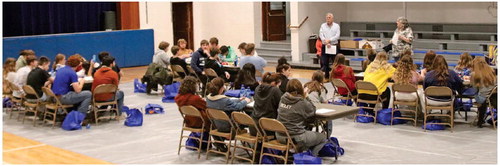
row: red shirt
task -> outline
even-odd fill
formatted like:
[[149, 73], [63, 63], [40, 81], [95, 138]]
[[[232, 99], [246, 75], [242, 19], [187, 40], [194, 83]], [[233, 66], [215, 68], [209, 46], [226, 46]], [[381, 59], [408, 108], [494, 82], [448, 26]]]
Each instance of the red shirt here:
[[[200, 96], [193, 94], [188, 94], [178, 94], [174, 99], [179, 108], [183, 106], [187, 106], [190, 105], [198, 109], [200, 112], [205, 122], [205, 132], [206, 130], [207, 132], [210, 127], [211, 122], [208, 118], [206, 111], [205, 111], [207, 107], [206, 105], [206, 101], [204, 101]], [[199, 128], [203, 125], [201, 119], [195, 117], [189, 116], [185, 116], [186, 122], [186, 126], [188, 127]]]
[[[93, 81], [91, 91], [92, 89], [92, 93], [98, 85], [105, 84], [113, 84], [118, 86], [119, 83], [118, 78], [118, 74], [110, 68], [108, 67], [103, 67], [96, 71], [96, 72], [94, 76], [94, 80]], [[108, 94], [104, 94], [96, 95], [95, 97], [96, 101], [107, 101], [112, 99], [115, 94], [110, 93]]]
[[[356, 79], [353, 72], [352, 68], [346, 68], [348, 67], [344, 65], [340, 65], [335, 68], [333, 68], [330, 74], [331, 77], [340, 79], [345, 82], [351, 92], [355, 90], [355, 85]], [[338, 88], [338, 92], [342, 95], [347, 95], [348, 93], [347, 89], [343, 88]], [[347, 74], [346, 72], [345, 70], [347, 70]]]

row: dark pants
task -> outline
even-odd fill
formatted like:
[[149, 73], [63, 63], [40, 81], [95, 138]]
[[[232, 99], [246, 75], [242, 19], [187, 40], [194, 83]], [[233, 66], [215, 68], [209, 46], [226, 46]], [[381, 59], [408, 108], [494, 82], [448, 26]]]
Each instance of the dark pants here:
[[[385, 98], [387, 99], [383, 102], [382, 103], [382, 108], [385, 109], [389, 107], [389, 105], [391, 94], [390, 88], [388, 88], [381, 94], [381, 98], [383, 99]], [[359, 94], [358, 98], [368, 100], [375, 100], [377, 99], [377, 95], [363, 94]], [[368, 107], [370, 107], [374, 108], [375, 106], [375, 104], [368, 104]], [[374, 115], [373, 111], [374, 110], [368, 110], [366, 111]]]
[[[323, 70], [325, 73], [325, 78], [329, 78], [330, 70], [331, 70], [330, 65], [330, 61], [333, 61], [335, 58], [336, 54], [326, 54], [325, 51], [326, 45], [323, 44], [322, 46], [321, 55], [322, 72]], [[337, 48], [337, 53], [338, 51], [338, 46]]]
[[[486, 115], [485, 116], [488, 105], [488, 103], [486, 100], [478, 109], [478, 120], [477, 124], [478, 126], [483, 124], [484, 122], [485, 124], [485, 117], [489, 115]], [[490, 101], [493, 108], [497, 108], [497, 95], [495, 94], [490, 97]]]

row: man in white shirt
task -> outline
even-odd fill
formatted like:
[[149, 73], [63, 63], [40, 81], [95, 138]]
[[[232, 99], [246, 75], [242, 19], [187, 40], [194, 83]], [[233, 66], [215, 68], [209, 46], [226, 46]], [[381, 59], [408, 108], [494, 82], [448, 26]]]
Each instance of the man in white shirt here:
[[16, 77], [13, 83], [21, 89], [20, 91], [14, 91], [13, 94], [14, 97], [20, 98], [24, 93], [22, 90], [22, 86], [26, 85], [27, 83], [27, 79], [28, 75], [31, 71], [33, 69], [36, 67], [37, 67], [38, 63], [35, 56], [33, 55], [28, 55], [30, 56], [26, 56], [26, 60], [27, 66], [22, 67], [17, 70], [16, 75]]
[[[327, 13], [326, 16], [326, 22], [321, 25], [319, 32], [319, 36], [322, 42], [321, 57], [321, 62], [323, 67], [322, 70], [323, 70], [325, 74], [325, 78], [329, 78], [330, 67], [329, 62], [330, 64], [330, 59], [334, 59], [338, 48], [337, 46], [340, 35], [340, 26], [336, 23], [332, 22], [334, 21], [334, 17], [332, 13]], [[327, 48], [328, 49], [332, 48], [332, 47], [336, 48], [335, 53], [335, 54], [329, 54], [325, 53]]]
[[168, 49], [170, 44], [168, 42], [162, 41], [159, 45], [159, 50], [156, 51], [153, 57], [153, 63], [157, 63], [166, 68], [170, 63], [170, 55], [168, 55]]

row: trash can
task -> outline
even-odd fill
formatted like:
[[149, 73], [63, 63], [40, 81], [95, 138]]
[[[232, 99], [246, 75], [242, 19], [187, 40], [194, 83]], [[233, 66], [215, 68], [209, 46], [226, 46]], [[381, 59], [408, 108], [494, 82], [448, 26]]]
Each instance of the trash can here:
[[316, 51], [316, 41], [318, 38], [318, 36], [316, 35], [311, 35], [309, 38], [308, 43], [309, 49], [309, 53], [316, 53], [317, 49]]

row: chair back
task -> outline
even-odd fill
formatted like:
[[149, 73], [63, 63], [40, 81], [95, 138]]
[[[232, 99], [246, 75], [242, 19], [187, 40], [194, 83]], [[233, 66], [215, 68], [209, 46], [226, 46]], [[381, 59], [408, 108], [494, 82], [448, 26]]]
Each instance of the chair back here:
[[417, 88], [413, 85], [409, 84], [393, 84], [392, 87], [392, 91], [397, 92], [410, 93], [417, 92]]
[[284, 125], [282, 123], [275, 119], [266, 118], [262, 118], [259, 120], [259, 124], [262, 130], [265, 134], [265, 131], [271, 131], [281, 133], [286, 133], [286, 135], [288, 135], [288, 131]]
[[172, 72], [173, 71], [175, 71], [173, 72], [177, 74], [180, 73], [184, 73], [185, 76], [186, 74], [186, 73], [183, 68], [179, 65], [171, 65]]
[[207, 75], [209, 77], [218, 77], [217, 73], [212, 69], [210, 68], [206, 68], [204, 69], [205, 75]]
[[25, 85], [22, 87], [24, 92], [28, 95], [32, 95], [36, 97], [37, 100], [41, 99], [40, 98], [40, 97], [37, 93], [32, 86], [28, 85]]
[[453, 92], [449, 87], [443, 86], [429, 86], [431, 87], [427, 87], [424, 92], [425, 96], [447, 97], [451, 97], [450, 98], [453, 96]]
[[338, 88], [343, 88], [347, 89], [349, 95], [350, 97], [351, 93], [348, 87], [344, 81], [340, 79], [336, 78], [332, 78], [331, 81], [333, 87], [336, 87], [336, 91], [338, 94]]
[[215, 109], [207, 108], [208, 114], [211, 119], [218, 120], [226, 121], [230, 122], [232, 120], [229, 117], [224, 111]]
[[20, 91], [20, 88], [16, 85], [13, 83], [9, 81], [6, 82], [8, 82], [10, 87], [12, 91]]
[[359, 91], [362, 90], [373, 91], [377, 93], [379, 95], [377, 87], [372, 83], [371, 82], [363, 81], [360, 80], [355, 82], [355, 86], [358, 91], [358, 95], [359, 93]]
[[198, 117], [202, 119], [203, 119], [201, 114], [200, 111], [193, 106], [183, 106], [181, 107], [180, 108], [180, 112], [185, 115], [189, 116]]
[[248, 115], [246, 113], [238, 112], [232, 112], [232, 118], [234, 121], [237, 127], [239, 127], [239, 125], [242, 125], [254, 127], [257, 131], [257, 136], [261, 136], [262, 134], [260, 130], [255, 122], [253, 118], [252, 118]]
[[59, 105], [57, 106], [62, 106], [62, 105], [59, 99], [53, 92], [50, 88], [44, 87], [42, 87], [43, 94], [44, 92], [48, 97], [53, 98], [56, 102], [55, 104]]
[[495, 85], [494, 87], [487, 96], [487, 100], [486, 101], [489, 105], [491, 108], [491, 104], [490, 100], [491, 96], [498, 94], [497, 93], [497, 89], [498, 85]]

